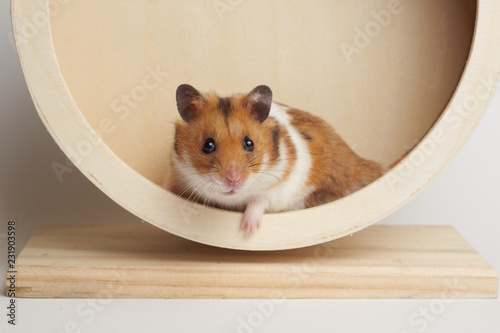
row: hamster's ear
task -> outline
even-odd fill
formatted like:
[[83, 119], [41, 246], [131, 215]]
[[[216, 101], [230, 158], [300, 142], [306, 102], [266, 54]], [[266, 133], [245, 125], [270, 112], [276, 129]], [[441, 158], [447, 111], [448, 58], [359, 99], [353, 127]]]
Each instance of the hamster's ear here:
[[248, 96], [248, 99], [246, 107], [251, 117], [255, 120], [261, 123], [266, 120], [269, 114], [271, 108], [272, 100], [272, 91], [268, 86], [262, 85], [253, 89]]
[[177, 107], [181, 118], [187, 122], [197, 117], [200, 112], [205, 104], [205, 100], [201, 94], [193, 87], [187, 84], [182, 84], [177, 88], [176, 95]]

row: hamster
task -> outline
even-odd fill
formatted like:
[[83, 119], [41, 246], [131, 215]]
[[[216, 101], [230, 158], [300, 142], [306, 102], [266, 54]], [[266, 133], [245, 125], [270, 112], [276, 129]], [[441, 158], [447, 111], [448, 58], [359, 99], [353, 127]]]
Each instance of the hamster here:
[[264, 85], [256, 87], [249, 94], [239, 94], [228, 97], [220, 97], [214, 93], [203, 94], [190, 85], [184, 84], [178, 87], [176, 93], [177, 108], [182, 120], [175, 122], [175, 138], [170, 160], [171, 169], [165, 183], [167, 189], [190, 200], [220, 208], [244, 212], [240, 227], [247, 235], [253, 234], [260, 225], [264, 213], [298, 210], [323, 204], [339, 199], [367, 185], [382, 175], [385, 171], [378, 163], [361, 158], [351, 149], [325, 120], [312, 114], [273, 102], [271, 89]]

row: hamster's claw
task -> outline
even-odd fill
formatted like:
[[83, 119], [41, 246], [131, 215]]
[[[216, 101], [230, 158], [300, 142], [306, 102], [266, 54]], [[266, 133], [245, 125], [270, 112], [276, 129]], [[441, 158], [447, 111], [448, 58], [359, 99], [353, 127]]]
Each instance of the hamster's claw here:
[[240, 225], [240, 229], [244, 231], [246, 236], [248, 237], [254, 234], [258, 228], [260, 228], [261, 223], [261, 219], [259, 218], [249, 218], [245, 215]]

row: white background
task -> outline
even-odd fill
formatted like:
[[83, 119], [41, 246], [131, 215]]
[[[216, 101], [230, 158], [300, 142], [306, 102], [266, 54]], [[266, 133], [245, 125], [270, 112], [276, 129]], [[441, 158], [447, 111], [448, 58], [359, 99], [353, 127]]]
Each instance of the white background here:
[[[124, 210], [103, 194], [76, 170], [63, 175], [63, 182], [58, 180], [50, 164], [55, 161], [65, 164], [65, 158], [45, 129], [35, 110], [25, 83], [15, 50], [12, 45], [9, 1], [3, 0], [0, 7], [0, 200], [0, 272], [6, 272], [6, 223], [10, 218], [17, 221], [19, 251], [39, 224], [55, 223], [82, 224], [139, 223], [139, 219]], [[57, 300], [17, 299], [17, 326], [7, 325], [7, 305], [9, 300], [5, 295], [5, 287], [0, 287], [0, 332], [163, 332], [170, 331], [237, 332], [241, 321], [258, 316], [260, 301], [250, 300]], [[500, 129], [500, 90], [495, 97], [479, 127], [465, 147], [446, 169], [422, 194], [398, 211], [380, 222], [380, 224], [440, 224], [453, 225], [500, 273]], [[446, 304], [439, 300], [288, 300], [274, 307], [259, 326], [240, 332], [303, 332], [307, 331], [350, 332], [467, 332], [500, 333], [500, 300], [457, 300]], [[431, 314], [425, 319], [418, 311], [426, 311]]]

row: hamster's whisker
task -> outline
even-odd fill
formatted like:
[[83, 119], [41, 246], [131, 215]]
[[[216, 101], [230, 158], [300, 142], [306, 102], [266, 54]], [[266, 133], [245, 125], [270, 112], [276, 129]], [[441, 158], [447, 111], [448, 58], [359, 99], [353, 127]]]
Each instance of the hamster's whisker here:
[[260, 183], [267, 188], [267, 187], [270, 185], [265, 183], [265, 182], [258, 178], [255, 178], [255, 180], [256, 180]]
[[[197, 183], [198, 185], [198, 183], [203, 181], [203, 179], [199, 179], [193, 182], [192, 180], [187, 180], [183, 182], [180, 186], [183, 186], [188, 185], [188, 188], [191, 187], [195, 186]], [[195, 173], [191, 174], [186, 175], [188, 176], [195, 175]], [[197, 172], [196, 174], [198, 174]]]
[[247, 164], [254, 162], [253, 161], [264, 156], [265, 154], [265, 152], [264, 152], [260, 154], [255, 156], [249, 160], [244, 164], [244, 168]]
[[[187, 174], [184, 175], [186, 176], [190, 176], [197, 175], [201, 175], [203, 176], [211, 174], [216, 174], [220, 172], [218, 170], [214, 170], [212, 171], [208, 171], [203, 173], [195, 172]], [[187, 182], [189, 182], [188, 180]]]
[[[194, 185], [192, 181], [191, 180], [187, 180], [185, 181], [181, 184], [180, 185], [179, 187], [181, 187], [185, 190], [193, 186]], [[181, 192], [181, 193], [178, 194], [180, 195], [184, 193], [185, 192]], [[197, 182], [196, 180], [196, 183], [200, 181], [199, 179]]]
[[281, 177], [272, 174], [260, 171], [256, 171], [257, 173], [268, 176], [273, 177], [279, 180], [280, 178]]
[[260, 154], [262, 155], [256, 156], [253, 158], [249, 160], [244, 163], [243, 168], [249, 167], [248, 166], [249, 164], [253, 162], [257, 159], [262, 157], [263, 155], [264, 157], [264, 154]]
[[205, 184], [207, 185], [202, 189], [199, 192], [197, 197], [195, 197], [195, 202], [198, 202], [203, 195], [203, 192], [212, 185], [208, 179]]
[[188, 177], [190, 176], [199, 175], [201, 174], [197, 172], [192, 172], [194, 173], [185, 174], [185, 176], [189, 176]]
[[[259, 162], [249, 165], [245, 164], [244, 167], [246, 167], [250, 168], [257, 165], [261, 165], [266, 163], [266, 161], [261, 161], [263, 162]], [[254, 160], [253, 158], [252, 162]]]
[[261, 162], [259, 163], [258, 163], [247, 166], [245, 167], [250, 169], [256, 166], [259, 166], [265, 163]]
[[181, 170], [188, 169], [192, 169], [193, 167], [204, 168], [217, 169], [217, 167], [209, 165], [190, 165], [192, 166], [176, 167], [176, 169]]
[[[187, 200], [190, 201], [191, 201], [191, 197], [196, 193], [197, 195], [197, 190], [202, 186], [206, 184], [207, 180], [207, 179], [203, 178], [205, 179], [202, 179], [202, 181], [200, 185], [199, 185], [194, 189], [190, 195]], [[197, 202], [193, 200], [192, 202]], [[195, 197], [192, 199], [196, 198], [196, 194]]]
[[220, 162], [217, 158], [217, 157], [214, 156], [214, 157], [216, 161], [219, 165], [222, 169], [223, 168], [222, 164]]
[[182, 196], [187, 190], [191, 189], [196, 186], [196, 188], [191, 192], [190, 196], [186, 199], [187, 201], [196, 203], [198, 199], [197, 198], [197, 193], [196, 191], [208, 181], [205, 179], [201, 179], [194, 183], [191, 183], [188, 181], [183, 184], [186, 184], [187, 182], [187, 186], [185, 186], [184, 190], [178, 195]]
[[[202, 183], [204, 180], [204, 178], [193, 183], [191, 181], [187, 181], [180, 185], [184, 187], [184, 189], [177, 195], [181, 196], [187, 191], [191, 188], [192, 188], [198, 184], [198, 183]], [[189, 199], [188, 200], [189, 202]]]
[[[265, 164], [265, 162], [255, 163], [250, 165], [246, 165], [257, 158], [259, 157], [256, 157], [245, 163], [244, 168], [246, 167], [250, 168], [264, 164]], [[297, 160], [297, 158], [295, 157], [290, 157], [288, 158], [283, 158], [273, 161], [276, 162], [280, 162], [284, 161]], [[271, 159], [277, 157], [279, 157], [279, 154], [273, 154], [275, 155], [271, 155]]]
[[[207, 206], [214, 206], [211, 203], [213, 202], [213, 198], [209, 196], [206, 196], [204, 201], [204, 205]], [[214, 192], [216, 189], [216, 185], [212, 183], [208, 185], [210, 186], [208, 188], [209, 190], [211, 186], [212, 187]], [[207, 201], [208, 199], [208, 203]]]
[[[203, 206], [206, 206], [207, 204], [207, 200], [210, 201], [210, 197], [209, 196], [205, 196], [203, 204]], [[213, 185], [211, 184], [209, 184], [209, 187]]]

